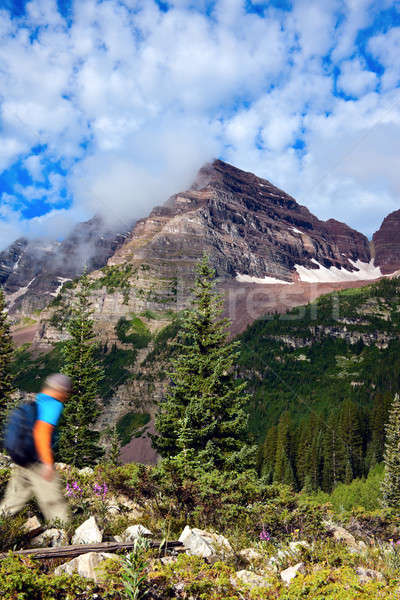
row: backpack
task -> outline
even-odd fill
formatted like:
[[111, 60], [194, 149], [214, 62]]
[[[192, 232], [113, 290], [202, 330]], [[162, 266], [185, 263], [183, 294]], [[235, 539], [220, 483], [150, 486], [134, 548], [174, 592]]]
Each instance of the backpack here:
[[31, 402], [19, 406], [12, 411], [7, 420], [4, 431], [4, 440], [3, 444], [5, 449], [15, 464], [25, 466], [38, 460], [33, 437], [33, 429], [37, 416], [37, 406], [36, 402]]

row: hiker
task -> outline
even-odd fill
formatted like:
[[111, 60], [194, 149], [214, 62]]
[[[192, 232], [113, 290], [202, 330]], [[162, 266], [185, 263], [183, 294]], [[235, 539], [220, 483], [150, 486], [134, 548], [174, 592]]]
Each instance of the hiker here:
[[22, 466], [17, 464], [7, 486], [4, 498], [0, 505], [0, 513], [12, 515], [20, 511], [33, 496], [36, 498], [44, 518], [49, 522], [59, 520], [65, 523], [69, 521], [69, 513], [67, 504], [61, 489], [57, 473], [55, 472], [52, 448], [52, 436], [63, 410], [63, 404], [69, 396], [71, 391], [71, 379], [63, 374], [53, 374], [46, 379], [41, 392], [36, 397], [36, 417], [33, 428], [33, 452], [37, 455], [32, 457], [32, 461]]

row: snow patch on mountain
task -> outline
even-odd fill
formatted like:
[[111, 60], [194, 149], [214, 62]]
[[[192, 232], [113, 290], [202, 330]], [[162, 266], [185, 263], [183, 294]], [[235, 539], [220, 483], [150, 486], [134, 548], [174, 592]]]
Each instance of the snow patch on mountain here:
[[331, 267], [329, 268], [323, 266], [314, 259], [311, 260], [319, 267], [315, 269], [309, 269], [300, 265], [295, 265], [295, 268], [302, 282], [311, 283], [333, 283], [337, 282], [374, 280], [382, 277], [382, 273], [380, 267], [376, 267], [372, 259], [368, 264], [359, 260], [355, 261], [349, 260], [349, 262], [358, 270], [354, 271], [350, 271], [344, 268]]
[[242, 283], [246, 283], [269, 284], [276, 284], [291, 285], [294, 283], [272, 277], [267, 276], [263, 278], [253, 277], [245, 274], [241, 274], [237, 273], [236, 280]]

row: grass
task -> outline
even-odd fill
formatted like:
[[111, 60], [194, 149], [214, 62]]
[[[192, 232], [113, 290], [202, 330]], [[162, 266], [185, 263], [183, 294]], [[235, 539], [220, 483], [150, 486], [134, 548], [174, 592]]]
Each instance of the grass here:
[[121, 443], [123, 446], [127, 444], [131, 441], [132, 437], [140, 437], [144, 431], [144, 427], [149, 423], [150, 419], [150, 415], [147, 413], [138, 413], [130, 412], [123, 416], [117, 423], [117, 431], [120, 438]]

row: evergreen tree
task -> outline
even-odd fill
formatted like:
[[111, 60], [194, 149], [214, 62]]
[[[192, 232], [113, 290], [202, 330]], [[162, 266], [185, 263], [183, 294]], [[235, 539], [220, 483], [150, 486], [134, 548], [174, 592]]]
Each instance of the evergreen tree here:
[[341, 435], [337, 414], [333, 411], [329, 416], [324, 434], [323, 445], [323, 456], [322, 489], [327, 492], [331, 492], [334, 487], [340, 482], [345, 481], [346, 465], [346, 452], [345, 443]]
[[384, 506], [400, 509], [400, 399], [398, 394], [396, 394], [391, 407], [389, 414], [388, 422], [386, 426], [386, 439], [384, 457], [385, 470], [381, 489]]
[[71, 377], [73, 382], [72, 394], [65, 404], [58, 442], [58, 453], [60, 460], [80, 468], [86, 466], [94, 464], [103, 453], [99, 445], [99, 432], [92, 430], [99, 412], [96, 399], [98, 396], [100, 383], [104, 376], [101, 364], [97, 357], [99, 349], [95, 339], [90, 298], [90, 282], [85, 272], [80, 281], [80, 285], [76, 296], [76, 300], [71, 309], [71, 317], [67, 325], [67, 330], [70, 336], [63, 349], [64, 359], [63, 372]]
[[277, 426], [272, 426], [267, 432], [266, 438], [262, 447], [261, 458], [261, 462], [260, 471], [262, 476], [266, 478], [269, 483], [272, 483], [275, 465], [276, 450], [277, 442]]
[[222, 299], [215, 291], [215, 272], [209, 264], [209, 259], [205, 255], [198, 265], [191, 310], [187, 310], [183, 320], [181, 341], [177, 346], [177, 354], [172, 362], [171, 382], [165, 400], [160, 403], [156, 424], [158, 435], [152, 436], [153, 445], [162, 457], [182, 457], [208, 468], [244, 470], [250, 466], [254, 469], [256, 460], [256, 447], [250, 445], [247, 424], [248, 418], [245, 408], [249, 398], [245, 391], [245, 384], [234, 377], [234, 367], [238, 357], [238, 342], [228, 342], [228, 320], [220, 318]]
[[13, 348], [9, 325], [6, 310], [4, 294], [0, 288], [0, 431], [3, 430], [4, 421], [12, 401], [11, 397], [14, 390], [13, 385], [13, 378], [11, 372], [11, 366], [13, 354]]
[[121, 446], [121, 442], [116, 425], [108, 430], [108, 436], [110, 445], [107, 454], [107, 458], [110, 463], [115, 466], [119, 466], [121, 463], [120, 458]]
[[274, 482], [283, 483], [295, 487], [296, 481], [293, 466], [292, 445], [291, 422], [289, 412], [285, 411], [280, 418], [277, 429], [277, 441], [273, 480]]

